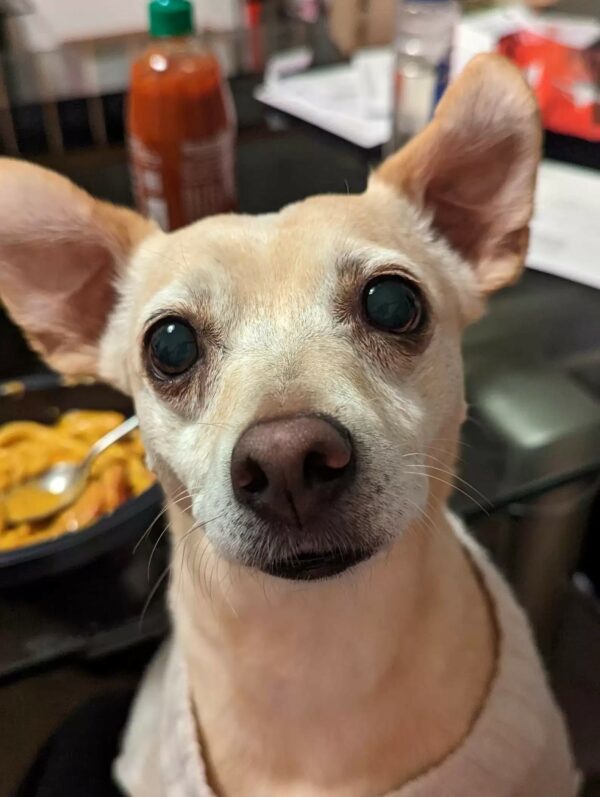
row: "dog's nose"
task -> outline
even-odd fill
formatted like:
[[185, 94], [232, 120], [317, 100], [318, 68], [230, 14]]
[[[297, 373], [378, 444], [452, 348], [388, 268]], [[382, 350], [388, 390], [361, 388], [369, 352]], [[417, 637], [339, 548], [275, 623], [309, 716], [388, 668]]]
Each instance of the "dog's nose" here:
[[237, 500], [263, 516], [280, 520], [301, 526], [327, 508], [350, 484], [354, 471], [354, 457], [350, 434], [341, 424], [316, 416], [296, 416], [298, 417], [261, 422], [249, 427], [240, 437], [233, 451], [231, 465], [231, 481]]

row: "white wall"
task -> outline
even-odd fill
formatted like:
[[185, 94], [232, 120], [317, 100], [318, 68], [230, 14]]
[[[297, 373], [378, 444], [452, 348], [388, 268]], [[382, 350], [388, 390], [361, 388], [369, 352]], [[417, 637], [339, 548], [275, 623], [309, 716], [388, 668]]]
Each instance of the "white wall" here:
[[[11, 18], [9, 28], [12, 41], [16, 47], [36, 51], [52, 50], [67, 42], [77, 42], [141, 32], [147, 29], [147, 0], [30, 0], [34, 9], [33, 13]], [[237, 26], [240, 16], [240, 0], [198, 0], [195, 4], [196, 22], [199, 29], [229, 30]]]

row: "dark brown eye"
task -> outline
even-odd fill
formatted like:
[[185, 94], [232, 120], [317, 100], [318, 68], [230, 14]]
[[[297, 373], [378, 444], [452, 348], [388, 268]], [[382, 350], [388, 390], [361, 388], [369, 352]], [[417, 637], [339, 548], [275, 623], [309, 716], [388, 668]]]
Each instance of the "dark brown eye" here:
[[363, 292], [363, 304], [365, 317], [372, 326], [393, 333], [406, 333], [415, 331], [421, 323], [423, 314], [421, 301], [417, 289], [408, 281], [399, 276], [393, 275], [386, 275], [374, 279], [368, 283]]
[[147, 339], [147, 348], [150, 361], [155, 370], [166, 376], [173, 377], [181, 375], [193, 366], [199, 358], [199, 350], [196, 335], [194, 331], [187, 322], [175, 317], [170, 317], [160, 321], [151, 329]]

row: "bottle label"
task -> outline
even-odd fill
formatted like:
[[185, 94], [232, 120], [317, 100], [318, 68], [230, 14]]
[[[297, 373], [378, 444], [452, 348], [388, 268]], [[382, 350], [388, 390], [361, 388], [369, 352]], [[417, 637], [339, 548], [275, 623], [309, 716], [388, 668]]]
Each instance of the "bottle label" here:
[[181, 185], [183, 213], [187, 223], [206, 216], [232, 209], [235, 204], [234, 130], [226, 130], [213, 139], [206, 141], [186, 141], [181, 144]]
[[181, 142], [178, 149], [171, 152], [169, 157], [151, 149], [136, 137], [130, 138], [130, 150], [133, 188], [137, 206], [142, 213], [156, 221], [163, 230], [175, 229], [212, 214], [230, 211], [234, 208], [236, 200], [234, 151], [235, 135], [231, 128], [208, 140], [186, 141]]
[[146, 216], [156, 221], [163, 230], [169, 230], [169, 218], [162, 176], [162, 160], [160, 156], [149, 149], [137, 138], [131, 137], [129, 142], [131, 169], [131, 176], [133, 191], [138, 209]]

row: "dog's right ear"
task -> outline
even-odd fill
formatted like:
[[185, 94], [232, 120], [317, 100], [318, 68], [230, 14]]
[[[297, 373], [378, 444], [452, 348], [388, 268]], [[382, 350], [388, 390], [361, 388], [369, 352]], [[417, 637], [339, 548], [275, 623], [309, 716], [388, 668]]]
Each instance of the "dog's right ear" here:
[[515, 280], [522, 269], [527, 249], [537, 168], [541, 153], [541, 132], [537, 101], [516, 66], [498, 55], [484, 54], [474, 57], [444, 94], [431, 121], [426, 128], [403, 148], [388, 158], [373, 175], [373, 182], [384, 182], [406, 197], [429, 218], [431, 226], [472, 267], [482, 293], [487, 294]]
[[153, 224], [132, 211], [98, 201], [63, 177], [34, 165], [8, 159], [0, 159], [0, 299], [12, 317], [24, 330], [31, 344], [53, 368], [67, 375], [96, 375], [99, 343], [116, 298], [115, 285], [136, 246], [157, 228]]

